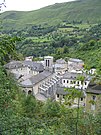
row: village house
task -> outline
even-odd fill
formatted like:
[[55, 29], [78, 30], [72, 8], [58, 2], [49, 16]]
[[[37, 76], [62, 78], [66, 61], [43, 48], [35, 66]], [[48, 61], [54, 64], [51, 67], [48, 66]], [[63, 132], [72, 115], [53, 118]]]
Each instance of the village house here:
[[82, 93], [80, 99], [78, 98], [76, 98], [73, 100], [68, 101], [67, 98], [70, 93], [70, 90], [69, 92], [67, 87], [67, 90], [65, 86], [64, 88], [61, 84], [58, 84], [56, 88], [56, 91], [55, 100], [61, 103], [66, 103], [64, 104], [72, 108], [78, 107], [78, 99], [79, 101], [79, 106], [81, 107], [85, 107], [86, 101], [86, 92], [82, 90], [78, 89], [78, 91], [80, 91]]
[[[74, 88], [78, 90], [82, 91], [83, 95], [80, 100], [80, 105], [84, 106], [86, 101], [85, 102], [86, 90], [90, 82], [90, 78], [91, 80], [90, 76], [89, 76], [85, 74], [78, 73], [66, 72], [61, 79], [59, 84], [57, 85], [56, 90], [56, 98], [55, 96], [56, 101], [59, 101], [61, 98], [61, 101], [64, 101], [64, 97], [69, 93], [63, 90], [66, 88]], [[80, 76], [83, 76], [84, 78], [83, 82], [80, 80], [79, 79]], [[74, 104], [77, 104], [78, 103], [78, 99], [75, 99]]]
[[[61, 82], [64, 87], [68, 87], [69, 88], [73, 87], [77, 89], [79, 89], [86, 90], [87, 88], [91, 78], [89, 78], [91, 77], [85, 74], [79, 73], [66, 72], [63, 76], [61, 80]], [[84, 77], [84, 81], [82, 82], [83, 81], [78, 79], [81, 77]]]
[[82, 70], [84, 66], [84, 62], [82, 60], [78, 59], [70, 58], [68, 61], [68, 72], [73, 72], [82, 73]]
[[62, 58], [57, 60], [56, 61], [54, 65], [54, 69], [56, 74], [60, 74], [60, 75], [65, 73], [67, 70], [67, 62], [63, 59]]
[[8, 63], [4, 66], [6, 68], [8, 72], [13, 73], [16, 78], [19, 82], [24, 80], [34, 75], [36, 75], [44, 71], [44, 66], [40, 63], [29, 61], [12, 61]]
[[91, 112], [91, 113], [95, 114], [99, 112], [101, 112], [101, 85], [93, 83], [90, 83], [87, 89], [86, 94], [87, 94], [86, 99], [86, 110], [87, 112]]

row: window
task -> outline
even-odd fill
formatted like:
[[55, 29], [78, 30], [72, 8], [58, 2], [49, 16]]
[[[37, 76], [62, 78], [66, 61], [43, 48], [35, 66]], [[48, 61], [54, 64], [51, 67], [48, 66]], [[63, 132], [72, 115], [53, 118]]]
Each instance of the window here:
[[57, 94], [57, 98], [59, 98], [59, 94]]
[[87, 82], [85, 82], [85, 85], [87, 85]]
[[72, 81], [69, 82], [72, 84]]
[[48, 68], [49, 66], [49, 59], [48, 61]]
[[67, 82], [68, 84], [68, 79]]
[[83, 98], [81, 98], [81, 101], [83, 101]]
[[28, 94], [32, 94], [32, 91], [30, 90], [29, 89]]
[[46, 61], [46, 68], [48, 64], [47, 61], [46, 59]]
[[63, 95], [63, 98], [65, 98], [65, 95]]
[[92, 98], [95, 102], [96, 99], [96, 96], [94, 94]]
[[79, 86], [79, 81], [77, 83]]
[[65, 83], [65, 80], [62, 81]]
[[74, 81], [74, 84], [76, 84], [76, 81]]

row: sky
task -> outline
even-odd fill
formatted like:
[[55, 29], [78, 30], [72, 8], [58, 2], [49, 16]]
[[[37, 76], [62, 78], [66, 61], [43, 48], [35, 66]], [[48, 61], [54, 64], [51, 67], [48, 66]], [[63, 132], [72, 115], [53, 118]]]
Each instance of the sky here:
[[[5, 11], [12, 10], [23, 11], [27, 11], [36, 10], [43, 7], [57, 3], [67, 2], [71, 1], [75, 1], [73, 0], [5, 0], [6, 7], [6, 9], [3, 5], [2, 8], [2, 10]], [[0, 4], [1, 4], [4, 0], [0, 0]]]

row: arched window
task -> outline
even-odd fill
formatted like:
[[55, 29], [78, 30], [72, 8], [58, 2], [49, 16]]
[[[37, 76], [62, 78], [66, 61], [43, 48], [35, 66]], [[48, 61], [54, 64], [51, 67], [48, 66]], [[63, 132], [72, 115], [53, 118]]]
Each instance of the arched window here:
[[67, 82], [68, 83], [69, 83], [68, 79]]
[[48, 64], [47, 63], [47, 59], [46, 62], [46, 68]]
[[59, 94], [57, 94], [57, 98], [59, 98]]
[[48, 61], [48, 68], [49, 66], [49, 59]]
[[87, 82], [85, 82], [85, 85], [87, 85]]
[[29, 89], [28, 94], [32, 94], [32, 91], [30, 90]]

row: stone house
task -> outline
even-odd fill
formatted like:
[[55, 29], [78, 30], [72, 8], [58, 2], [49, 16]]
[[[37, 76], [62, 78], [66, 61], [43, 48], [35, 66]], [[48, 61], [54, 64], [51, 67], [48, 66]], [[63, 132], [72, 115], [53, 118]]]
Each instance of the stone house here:
[[95, 83], [90, 83], [86, 92], [87, 96], [86, 97], [86, 111], [90, 112], [94, 114], [98, 113], [100, 111], [101, 113], [101, 85], [93, 84]]
[[60, 74], [64, 74], [67, 70], [67, 62], [63, 59], [62, 58], [57, 60], [56, 61], [54, 65], [54, 67], [55, 73]]
[[34, 75], [38, 74], [43, 71], [44, 71], [44, 66], [40, 63], [38, 63], [30, 61], [12, 61], [8, 63], [4, 66], [6, 68], [8, 72], [13, 73], [15, 77], [16, 77], [19, 82], [24, 80]]
[[66, 105], [73, 108], [76, 107], [78, 107], [78, 99], [79, 101], [79, 106], [84, 107], [86, 103], [86, 97], [85, 99], [86, 96], [85, 91], [82, 91], [82, 94], [80, 98], [81, 99], [75, 98], [74, 101], [72, 101], [71, 105], [67, 104], [66, 101], [66, 99], [69, 93], [68, 90], [65, 90], [65, 87], [64, 87], [59, 84], [58, 84], [56, 88], [56, 93], [55, 97], [56, 101], [63, 103], [66, 103]]

